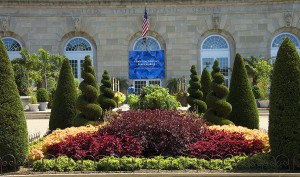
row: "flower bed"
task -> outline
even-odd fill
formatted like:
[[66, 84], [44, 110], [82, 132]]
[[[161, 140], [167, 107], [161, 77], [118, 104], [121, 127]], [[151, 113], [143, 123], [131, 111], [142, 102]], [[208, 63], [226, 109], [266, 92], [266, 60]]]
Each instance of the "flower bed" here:
[[141, 156], [145, 157], [160, 156], [158, 155], [177, 157], [175, 156], [195, 157], [222, 158], [229, 156], [251, 155], [269, 152], [269, 144], [267, 134], [259, 130], [252, 130], [242, 127], [232, 126], [217, 126], [209, 125], [205, 120], [194, 114], [172, 110], [149, 110], [137, 111], [132, 110], [124, 112], [119, 112], [107, 116], [109, 123], [97, 126], [75, 127], [54, 131], [34, 147], [30, 151], [30, 159], [35, 160], [52, 156], [52, 157], [67, 156], [76, 160], [80, 159], [84, 159], [88, 156], [96, 160], [102, 159], [105, 156], [115, 155], [120, 157], [125, 156], [130, 156], [137, 157]]

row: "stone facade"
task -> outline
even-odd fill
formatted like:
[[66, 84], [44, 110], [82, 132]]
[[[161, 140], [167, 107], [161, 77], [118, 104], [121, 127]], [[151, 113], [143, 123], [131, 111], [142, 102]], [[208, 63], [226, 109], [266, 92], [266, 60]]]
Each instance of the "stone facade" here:
[[[232, 66], [235, 55], [238, 51], [243, 57], [258, 56], [271, 57], [271, 43], [274, 37], [283, 32], [291, 33], [298, 37], [300, 36], [300, 1], [284, 0], [264, 0], [260, 1], [250, 0], [171, 0], [165, 1], [153, 0], [148, 2], [147, 8], [150, 19], [150, 30], [148, 35], [156, 38], [165, 51], [165, 72], [166, 78], [162, 80], [165, 85], [168, 78], [180, 77], [184, 76], [189, 78], [191, 65], [195, 64], [201, 74], [201, 44], [207, 36], [215, 34], [221, 35], [228, 41], [230, 50], [230, 66]], [[93, 60], [98, 79], [99, 81], [105, 68], [111, 76], [128, 78], [128, 52], [132, 47], [136, 39], [140, 37], [145, 1], [137, 0], [63, 0], [1, 0], [0, 5], [0, 34], [4, 37], [13, 37], [32, 53], [37, 53], [39, 48], [43, 48], [53, 53], [64, 54], [64, 47], [69, 39], [80, 36], [88, 40], [93, 45]]]

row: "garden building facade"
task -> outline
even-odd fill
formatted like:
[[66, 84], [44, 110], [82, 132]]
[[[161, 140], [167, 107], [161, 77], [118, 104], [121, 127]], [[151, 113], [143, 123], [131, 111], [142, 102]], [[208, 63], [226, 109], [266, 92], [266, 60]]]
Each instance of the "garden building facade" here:
[[[67, 56], [70, 61], [75, 78], [81, 79], [81, 66], [86, 55], [90, 55], [99, 82], [104, 69], [112, 76], [127, 79], [134, 84], [138, 93], [142, 86], [153, 84], [166, 85], [168, 79], [185, 77], [189, 78], [191, 65], [196, 65], [199, 74], [206, 67], [211, 69], [214, 60], [218, 60], [227, 85], [230, 81], [230, 69], [233, 65], [235, 54], [239, 53], [244, 57], [252, 56], [270, 58], [275, 60], [279, 46], [285, 37], [289, 37], [300, 53], [300, 1], [290, 0], [216, 0], [212, 1], [204, 0], [173, 0], [165, 1], [153, 0], [146, 3], [142, 0], [48, 0], [2, 0], [0, 4], [0, 34], [5, 44], [11, 59], [19, 56], [19, 51], [24, 47], [31, 53], [37, 53], [39, 48], [43, 48], [51, 53], [56, 53]], [[150, 21], [150, 25], [146, 42], [141, 35], [145, 7]], [[149, 51], [146, 58], [152, 60], [146, 64], [139, 60], [143, 51]], [[156, 69], [160, 70], [156, 73], [150, 73]]]

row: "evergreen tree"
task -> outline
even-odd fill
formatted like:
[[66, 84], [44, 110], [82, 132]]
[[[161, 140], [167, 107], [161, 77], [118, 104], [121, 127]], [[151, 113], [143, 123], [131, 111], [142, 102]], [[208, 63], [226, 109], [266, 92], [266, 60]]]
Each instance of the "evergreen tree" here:
[[[9, 154], [13, 155], [18, 163], [24, 161], [28, 153], [28, 137], [27, 126], [24, 114], [24, 110], [17, 87], [15, 81], [12, 65], [6, 50], [3, 42], [0, 37], [0, 99], [0, 119], [1, 117], [0, 126], [0, 136], [1, 134], [0, 143], [0, 156], [1, 160], [5, 161], [10, 160], [14, 160], [6, 155], [10, 155]], [[6, 156], [5, 159], [2, 157]], [[0, 166], [3, 167], [2, 164]]]
[[190, 71], [191, 72], [189, 84], [190, 86], [188, 89], [189, 96], [187, 97], [187, 101], [190, 106], [189, 111], [194, 112], [200, 113], [204, 113], [206, 111], [207, 107], [206, 103], [205, 102], [201, 100], [203, 96], [203, 94], [201, 90], [200, 91], [201, 86], [199, 77], [197, 73], [195, 65], [192, 65]]
[[103, 110], [107, 111], [116, 107], [116, 102], [114, 100], [114, 91], [112, 89], [112, 84], [110, 80], [109, 74], [108, 74], [107, 70], [104, 70], [104, 74], [103, 72], [101, 83], [103, 84], [100, 87], [100, 95], [98, 100]]
[[70, 64], [67, 58], [63, 62], [60, 72], [59, 76], [56, 90], [54, 95], [50, 119], [49, 122], [49, 128], [51, 131], [57, 129], [57, 128], [64, 129], [73, 125], [73, 121], [76, 115], [77, 111], [76, 105], [77, 97], [77, 93], [75, 85], [74, 78]]
[[228, 116], [232, 109], [232, 107], [230, 103], [226, 102], [226, 99], [229, 92], [229, 90], [224, 84], [224, 75], [219, 71], [221, 70], [219, 66], [219, 64], [217, 60], [216, 59], [213, 66], [213, 70], [211, 73], [213, 80], [211, 83], [211, 86], [212, 92], [209, 93], [206, 99], [209, 108], [207, 112], [204, 114], [204, 118], [208, 120], [210, 122], [219, 125], [221, 125], [234, 124], [229, 120], [225, 118]]
[[211, 87], [210, 87], [212, 79], [211, 80], [211, 76], [207, 69], [208, 68], [204, 68], [204, 70], [202, 72], [201, 79], [200, 84], [201, 82], [201, 91], [203, 92], [203, 96], [202, 100], [205, 102], [206, 102], [206, 98], [207, 96], [211, 91]]
[[240, 54], [236, 54], [232, 73], [231, 78], [229, 93], [227, 100], [232, 106], [232, 111], [227, 118], [232, 121], [235, 125], [242, 126], [246, 127], [250, 129], [259, 129], [259, 118], [255, 98], [253, 94], [246, 70], [244, 61]]
[[275, 157], [279, 155], [286, 155], [292, 160], [295, 156], [300, 154], [300, 106], [299, 102], [300, 98], [300, 58], [296, 48], [290, 39], [286, 38], [282, 43], [278, 51], [276, 60], [274, 65], [274, 69], [272, 75], [272, 79], [270, 93], [270, 104], [269, 127], [269, 131], [270, 144], [271, 152]]
[[102, 114], [102, 109], [99, 104], [98, 105], [97, 99], [99, 95], [99, 87], [97, 81], [96, 83], [96, 78], [94, 69], [91, 64], [90, 56], [88, 54], [85, 58], [83, 65], [83, 70], [81, 75], [84, 80], [80, 83], [79, 88], [81, 90], [82, 94], [78, 97], [77, 102], [77, 108], [80, 112], [80, 113], [76, 115], [74, 122], [74, 126], [78, 126], [90, 124], [94, 124], [96, 120], [97, 121], [98, 121]]

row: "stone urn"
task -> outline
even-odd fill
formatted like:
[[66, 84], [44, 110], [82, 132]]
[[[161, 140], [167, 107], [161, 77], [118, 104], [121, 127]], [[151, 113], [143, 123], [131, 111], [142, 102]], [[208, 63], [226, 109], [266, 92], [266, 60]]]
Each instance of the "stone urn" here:
[[39, 105], [38, 109], [41, 111], [46, 111], [46, 110], [48, 103], [49, 102], [39, 102], [38, 101]]
[[31, 111], [35, 112], [39, 110], [39, 105], [41, 104], [34, 104], [30, 103], [28, 104], [29, 110], [30, 111]]
[[261, 108], [268, 108], [269, 106], [269, 100], [258, 100], [259, 106]]

